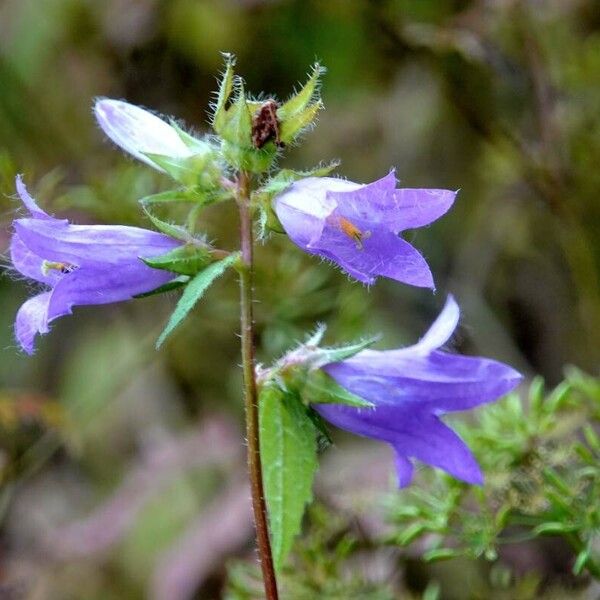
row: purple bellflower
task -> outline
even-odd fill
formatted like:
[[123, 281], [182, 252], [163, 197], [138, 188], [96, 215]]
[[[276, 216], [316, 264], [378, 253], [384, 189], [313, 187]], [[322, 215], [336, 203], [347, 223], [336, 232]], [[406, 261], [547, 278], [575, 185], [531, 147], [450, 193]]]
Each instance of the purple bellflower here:
[[509, 392], [521, 381], [522, 375], [503, 363], [483, 358], [456, 355], [438, 350], [448, 340], [458, 324], [459, 309], [453, 298], [449, 297], [442, 312], [422, 339], [411, 347], [385, 351], [364, 350], [347, 360], [326, 365], [322, 368], [339, 384], [354, 394], [374, 403], [374, 408], [357, 408], [336, 404], [314, 404], [319, 414], [336, 426], [356, 434], [387, 442], [395, 451], [397, 475], [400, 487], [407, 486], [412, 481], [413, 471], [412, 458], [444, 470], [456, 478], [472, 484], [482, 484], [483, 477], [477, 462], [465, 444], [439, 417], [450, 412], [466, 410], [494, 400]]
[[26, 353], [33, 354], [35, 335], [49, 332], [49, 323], [58, 317], [69, 314], [74, 305], [105, 304], [129, 299], [137, 295], [154, 290], [175, 277], [172, 273], [147, 266], [140, 258], [161, 255], [181, 245], [179, 241], [157, 232], [129, 226], [73, 225], [66, 220], [53, 218], [40, 209], [28, 192], [19, 175], [16, 181], [18, 195], [30, 213], [30, 217], [17, 219], [13, 222], [14, 230], [10, 246], [12, 264], [19, 273], [42, 284], [49, 289], [27, 300], [18, 311], [15, 323], [15, 338]]
[[175, 158], [186, 158], [191, 156], [196, 152], [183, 141], [182, 137], [175, 128], [149, 111], [123, 101], [103, 98], [96, 101], [94, 108], [94, 113], [99, 125], [104, 132], [112, 141], [134, 157], [163, 173], [164, 169], [151, 160], [146, 154], [153, 154], [167, 156]]
[[416, 287], [434, 288], [433, 278], [425, 259], [414, 247], [397, 235], [402, 231], [427, 225], [446, 213], [453, 204], [456, 193], [448, 190], [396, 188], [396, 179], [393, 171], [380, 180], [364, 185], [329, 177], [310, 177], [294, 183], [274, 199], [274, 209], [284, 229], [293, 242], [308, 253], [318, 255], [337, 264], [352, 277], [366, 284], [373, 284], [377, 276], [384, 276]]

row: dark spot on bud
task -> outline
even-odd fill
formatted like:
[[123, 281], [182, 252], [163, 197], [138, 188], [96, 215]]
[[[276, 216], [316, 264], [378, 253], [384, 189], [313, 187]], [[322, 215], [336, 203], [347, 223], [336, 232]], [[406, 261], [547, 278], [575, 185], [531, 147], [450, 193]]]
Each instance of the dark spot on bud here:
[[263, 147], [268, 141], [273, 140], [277, 147], [283, 148], [285, 145], [280, 138], [280, 125], [277, 116], [277, 112], [278, 105], [275, 100], [269, 99], [254, 113], [252, 121], [252, 143], [255, 148], [259, 149]]

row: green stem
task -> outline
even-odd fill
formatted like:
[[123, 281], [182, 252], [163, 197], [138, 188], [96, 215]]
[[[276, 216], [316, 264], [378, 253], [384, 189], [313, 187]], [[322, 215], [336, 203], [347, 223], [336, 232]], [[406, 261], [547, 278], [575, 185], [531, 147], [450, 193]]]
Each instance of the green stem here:
[[242, 264], [240, 269], [241, 327], [241, 344], [246, 420], [247, 458], [258, 550], [267, 600], [278, 600], [277, 582], [274, 569], [267, 522], [267, 513], [263, 485], [259, 437], [258, 402], [255, 369], [255, 362], [253, 316], [253, 227], [250, 206], [250, 181], [247, 173], [240, 172], [237, 183], [237, 201], [239, 209]]

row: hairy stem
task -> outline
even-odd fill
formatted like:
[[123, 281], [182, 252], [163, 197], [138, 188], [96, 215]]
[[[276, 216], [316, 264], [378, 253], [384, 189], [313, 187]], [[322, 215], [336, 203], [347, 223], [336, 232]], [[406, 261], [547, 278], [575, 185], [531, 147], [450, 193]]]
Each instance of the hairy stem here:
[[237, 202], [239, 207], [242, 266], [240, 270], [241, 319], [241, 346], [244, 386], [244, 392], [246, 419], [247, 457], [258, 550], [267, 600], [278, 600], [278, 594], [270, 543], [267, 520], [267, 513], [263, 486], [259, 436], [258, 403], [255, 369], [253, 314], [253, 226], [249, 203], [250, 199], [249, 178], [247, 173], [240, 172], [237, 183]]

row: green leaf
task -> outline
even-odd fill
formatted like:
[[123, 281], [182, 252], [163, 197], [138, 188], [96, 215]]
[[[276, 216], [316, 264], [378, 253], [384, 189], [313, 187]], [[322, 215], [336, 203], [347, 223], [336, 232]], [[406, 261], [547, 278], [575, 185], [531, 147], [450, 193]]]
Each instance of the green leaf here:
[[221, 275], [239, 259], [239, 253], [235, 253], [218, 262], [215, 262], [199, 273], [190, 281], [186, 287], [182, 296], [179, 301], [166, 326], [157, 341], [156, 346], [158, 350], [165, 340], [187, 315], [202, 296], [207, 288]]
[[317, 449], [319, 453], [323, 452], [324, 450], [333, 445], [333, 442], [326, 424], [322, 417], [311, 407], [307, 407], [307, 414], [316, 429], [317, 441]]
[[196, 202], [197, 198], [193, 191], [189, 190], [170, 190], [143, 197], [138, 202], [143, 205], [147, 205], [177, 202]]
[[132, 296], [135, 298], [143, 298], [159, 294], [177, 289], [185, 285], [190, 281], [190, 277], [182, 275], [149, 292], [139, 294]]
[[262, 465], [275, 569], [279, 571], [282, 567], [296, 536], [300, 532], [302, 517], [306, 506], [312, 499], [312, 486], [315, 473], [318, 467], [315, 428], [307, 413], [306, 409], [294, 394], [285, 393], [275, 386], [267, 386], [261, 390], [259, 401], [260, 443], [262, 459]]
[[332, 378], [320, 369], [307, 373], [301, 392], [303, 402], [308, 405], [315, 403], [342, 404], [359, 408], [374, 408], [373, 404], [353, 394], [341, 386]]
[[147, 196], [139, 200], [139, 203], [144, 206], [150, 206], [156, 204], [168, 204], [178, 202], [194, 204], [204, 206], [233, 198], [231, 190], [217, 188], [207, 189], [203, 189], [199, 186], [195, 186], [184, 189], [171, 190]]
[[284, 122], [305, 109], [318, 91], [319, 78], [325, 73], [325, 68], [317, 63], [312, 67], [312, 72], [307, 82], [298, 93], [293, 96], [280, 107], [277, 111], [277, 116], [280, 121]]
[[590, 551], [588, 547], [579, 553], [572, 568], [573, 574], [577, 575], [581, 574], [590, 556]]
[[183, 227], [166, 222], [157, 217], [152, 213], [142, 204], [142, 209], [157, 229], [163, 233], [177, 239], [187, 242], [191, 242], [194, 240], [191, 236]]
[[570, 497], [572, 495], [573, 491], [568, 482], [559, 475], [556, 471], [548, 467], [543, 470], [543, 474], [544, 478], [549, 484], [553, 486], [562, 494], [566, 497]]
[[434, 562], [444, 560], [448, 560], [456, 557], [460, 555], [460, 552], [454, 549], [450, 548], [441, 548], [437, 549], [433, 549], [428, 551], [423, 554], [423, 560], [426, 562]]
[[597, 453], [600, 453], [600, 438], [593, 427], [587, 422], [583, 427], [583, 433], [587, 443], [592, 450]]
[[207, 247], [202, 247], [189, 243], [181, 246], [165, 254], [159, 256], [148, 258], [142, 258], [143, 262], [153, 268], [170, 271], [184, 275], [194, 276], [212, 262], [214, 262], [210, 251]]
[[430, 530], [425, 523], [413, 523], [404, 529], [400, 534], [397, 539], [397, 541], [401, 546], [405, 546], [410, 544], [424, 533]]
[[548, 522], [537, 526], [533, 530], [534, 535], [555, 535], [567, 533], [571, 532], [576, 531], [577, 527], [574, 525], [562, 522]]

